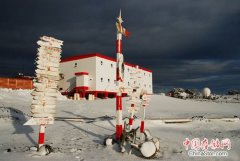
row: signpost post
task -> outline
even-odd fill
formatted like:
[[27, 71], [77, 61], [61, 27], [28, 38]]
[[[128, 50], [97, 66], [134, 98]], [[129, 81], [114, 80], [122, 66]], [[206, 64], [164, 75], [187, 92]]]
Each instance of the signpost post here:
[[129, 96], [130, 94], [129, 100], [127, 100], [127, 103], [130, 104], [130, 107], [128, 107], [128, 112], [130, 113], [129, 124], [129, 130], [132, 130], [133, 120], [134, 113], [137, 113], [139, 110], [141, 102], [140, 97], [141, 89], [139, 83], [141, 78], [138, 66], [137, 66], [131, 71], [130, 75], [131, 83], [131, 91], [129, 91]]
[[141, 132], [140, 136], [140, 139], [143, 140], [144, 140], [145, 123], [145, 112], [146, 106], [148, 106], [150, 101], [150, 97], [146, 94], [144, 93], [142, 96], [142, 102], [141, 104], [142, 108], [141, 106], [142, 111], [141, 109], [142, 113], [142, 117], [140, 127], [140, 134]]
[[57, 89], [59, 78], [59, 69], [61, 54], [62, 50], [61, 49], [62, 44], [63, 46], [63, 41], [50, 37], [44, 36], [36, 43], [41, 47], [38, 48], [37, 59], [36, 58], [37, 69], [35, 70], [36, 74], [36, 79], [34, 83], [34, 89], [31, 94], [33, 97], [31, 108], [32, 118], [23, 125], [39, 125], [40, 127], [39, 133], [38, 148], [45, 144], [44, 143], [45, 129], [46, 125], [54, 123], [54, 116], [56, 113], [56, 107], [57, 93], [58, 89]]

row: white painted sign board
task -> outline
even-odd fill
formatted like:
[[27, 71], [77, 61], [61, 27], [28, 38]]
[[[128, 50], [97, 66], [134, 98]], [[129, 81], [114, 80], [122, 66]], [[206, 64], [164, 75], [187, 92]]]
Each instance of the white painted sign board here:
[[54, 118], [53, 117], [43, 118], [34, 118], [32, 117], [31, 119], [27, 121], [24, 125], [40, 125], [53, 124], [54, 122]]

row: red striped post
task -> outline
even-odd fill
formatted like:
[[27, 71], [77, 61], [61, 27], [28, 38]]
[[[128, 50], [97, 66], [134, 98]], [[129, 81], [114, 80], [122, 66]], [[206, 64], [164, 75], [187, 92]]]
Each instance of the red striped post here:
[[[130, 113], [129, 124], [129, 130], [132, 130], [133, 122], [133, 117], [134, 113], [132, 112]], [[131, 104], [131, 108], [134, 108], [134, 104]]]
[[118, 32], [117, 35], [116, 47], [117, 57], [117, 63], [116, 68], [117, 66], [116, 73], [116, 78], [118, 89], [116, 99], [116, 117], [117, 115], [116, 122], [116, 140], [119, 141], [122, 135], [122, 93], [120, 87], [121, 89], [121, 82], [123, 82], [123, 72], [122, 65], [123, 61], [122, 48], [122, 34]]
[[122, 101], [121, 92], [118, 92], [116, 98], [116, 117], [117, 115], [116, 122], [116, 139], [119, 140], [120, 140], [122, 133]]
[[44, 145], [45, 131], [45, 125], [40, 125], [39, 136], [38, 144], [38, 148], [39, 148]]
[[141, 120], [140, 132], [143, 133], [144, 133], [144, 120]]
[[144, 138], [145, 124], [145, 105], [142, 105], [142, 118], [140, 128], [140, 137], [142, 141]]

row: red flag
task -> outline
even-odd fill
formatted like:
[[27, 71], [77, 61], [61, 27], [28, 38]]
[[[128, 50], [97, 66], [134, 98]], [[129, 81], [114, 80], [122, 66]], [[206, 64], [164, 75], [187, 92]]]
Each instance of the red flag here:
[[124, 28], [125, 32], [124, 30], [124, 34], [127, 38], [128, 37], [130, 36], [130, 32]]
[[130, 32], [125, 29], [120, 23], [116, 22], [116, 27], [118, 32], [123, 34], [124, 36], [129, 37], [130, 36]]

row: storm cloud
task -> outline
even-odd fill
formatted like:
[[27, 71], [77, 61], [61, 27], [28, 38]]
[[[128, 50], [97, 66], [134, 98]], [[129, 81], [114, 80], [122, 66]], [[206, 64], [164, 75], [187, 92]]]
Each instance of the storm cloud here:
[[0, 76], [13, 76], [20, 72], [29, 75], [34, 75], [34, 61], [37, 47], [36, 42], [41, 35], [47, 35], [55, 37], [64, 41], [63, 52], [62, 57], [68, 57], [74, 55], [98, 52], [111, 57], [115, 57], [115, 42], [116, 36], [115, 21], [121, 7], [124, 22], [123, 25], [130, 31], [131, 35], [129, 38], [123, 40], [123, 50], [126, 61], [135, 64], [146, 67], [153, 70], [153, 82], [155, 90], [170, 87], [202, 88], [206, 86], [218, 92], [226, 92], [227, 89], [239, 89], [240, 85], [240, 20], [240, 0], [203, 0], [199, 1], [189, 0], [153, 0], [149, 1], [145, 0], [118, 1], [96, 0], [69, 0], [71, 1], [63, 0], [24, 0], [20, 1], [16, 0], [6, 0], [1, 2], [0, 9], [0, 51], [1, 55], [0, 64]]

